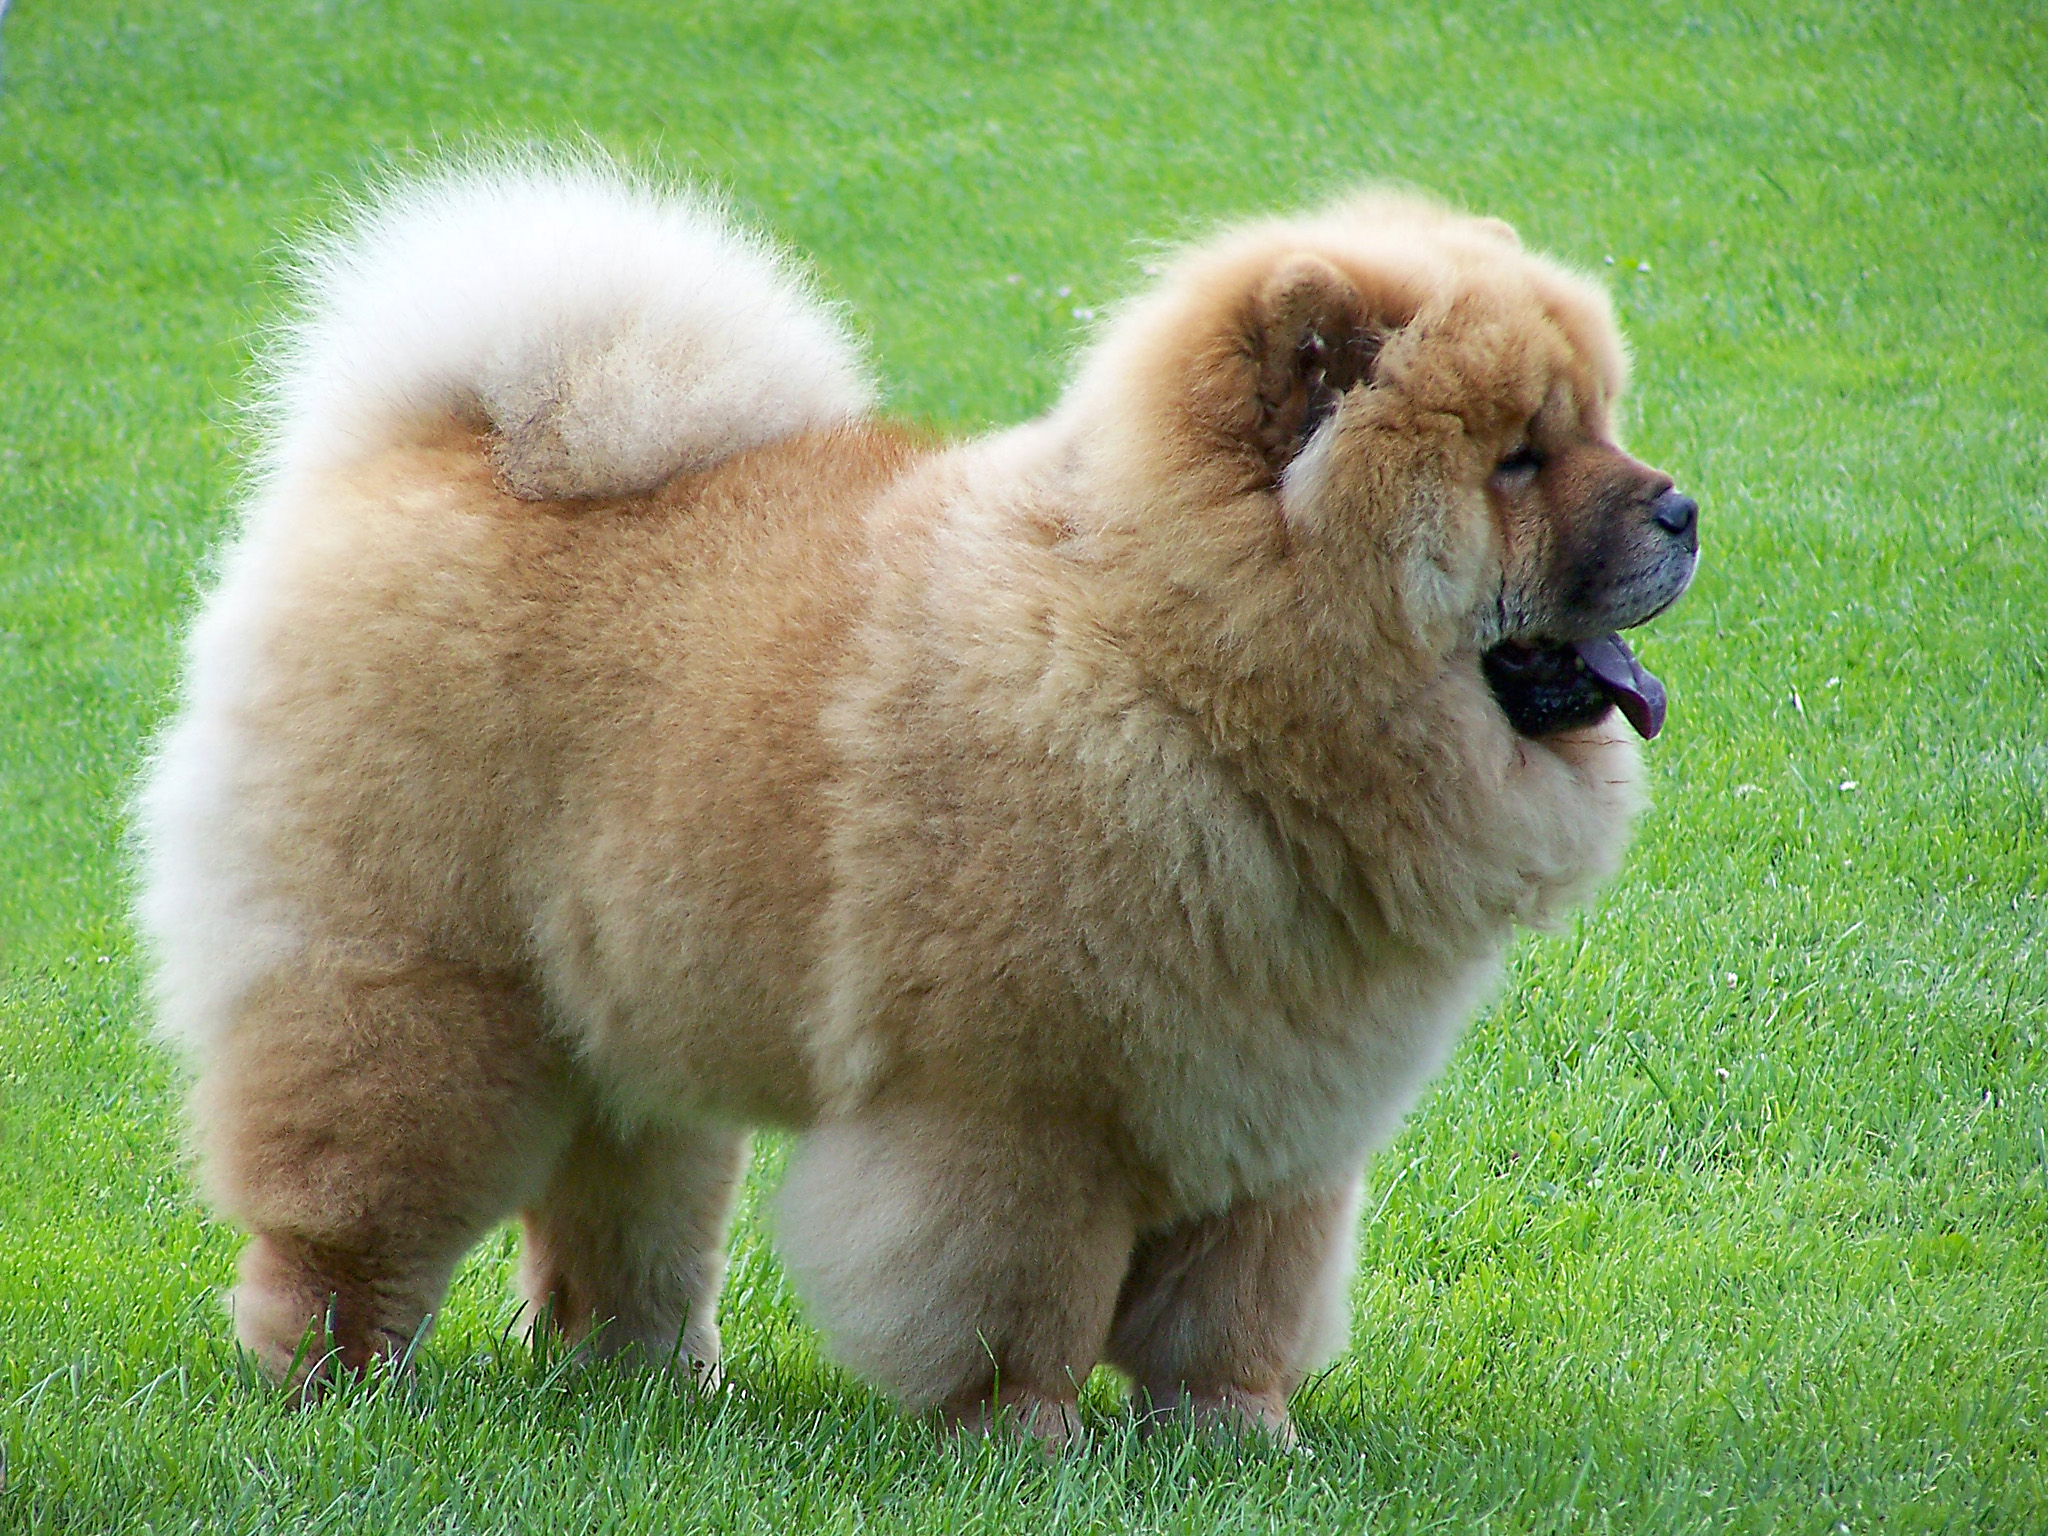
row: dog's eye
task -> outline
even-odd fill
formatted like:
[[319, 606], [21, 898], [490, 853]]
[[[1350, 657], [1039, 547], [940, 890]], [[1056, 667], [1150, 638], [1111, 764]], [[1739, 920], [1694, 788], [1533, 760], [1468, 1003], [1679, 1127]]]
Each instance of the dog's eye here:
[[1505, 455], [1496, 465], [1495, 474], [1504, 477], [1516, 477], [1534, 473], [1542, 467], [1543, 457], [1533, 446], [1524, 442]]

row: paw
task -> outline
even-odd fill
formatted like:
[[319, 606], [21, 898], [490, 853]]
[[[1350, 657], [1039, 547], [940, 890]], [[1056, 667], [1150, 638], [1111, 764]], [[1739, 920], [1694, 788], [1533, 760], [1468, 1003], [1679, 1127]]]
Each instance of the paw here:
[[1260, 1391], [1227, 1385], [1219, 1388], [1188, 1389], [1156, 1395], [1140, 1391], [1138, 1395], [1140, 1432], [1149, 1434], [1178, 1425], [1200, 1432], [1218, 1432], [1240, 1438], [1258, 1440], [1285, 1451], [1295, 1448], [1298, 1436], [1288, 1411], [1285, 1394], [1276, 1388]]
[[239, 1343], [268, 1379], [287, 1390], [296, 1406], [317, 1400], [342, 1373], [359, 1374], [377, 1365], [396, 1371], [407, 1370], [433, 1322], [432, 1313], [407, 1309], [375, 1286], [336, 1277], [306, 1246], [263, 1236], [245, 1247], [239, 1266], [240, 1282], [224, 1299]]
[[1087, 1440], [1076, 1401], [1033, 1392], [1013, 1391], [1003, 1393], [999, 1402], [983, 1397], [950, 1404], [940, 1410], [942, 1422], [960, 1434], [979, 1437], [991, 1435], [1017, 1435], [1037, 1445], [1050, 1458], [1083, 1449]]
[[565, 1321], [556, 1311], [558, 1297], [551, 1296], [537, 1307], [530, 1299], [522, 1303], [520, 1317], [525, 1338], [538, 1357], [561, 1361], [564, 1369], [578, 1371], [602, 1365], [624, 1373], [657, 1372], [708, 1393], [723, 1387], [722, 1340], [715, 1325], [694, 1324], [678, 1334], [657, 1325], [638, 1329], [615, 1317], [595, 1322], [579, 1315]]

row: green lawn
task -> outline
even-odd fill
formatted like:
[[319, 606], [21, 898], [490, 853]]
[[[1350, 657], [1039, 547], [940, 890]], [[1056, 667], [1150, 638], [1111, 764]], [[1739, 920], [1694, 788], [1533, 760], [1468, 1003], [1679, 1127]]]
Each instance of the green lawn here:
[[[2048, 1529], [2048, 235], [2048, 11], [2042, 4], [1530, 0], [1441, 11], [1400, 3], [961, 4], [843, 4], [398, 0], [17, 0], [0, 25], [0, 1435], [0, 1531], [1024, 1530], [1873, 1531]], [[249, 347], [281, 303], [280, 245], [373, 171], [473, 137], [580, 137], [709, 178], [805, 250], [872, 335], [894, 410], [963, 431], [1043, 408], [1091, 311], [1131, 287], [1155, 242], [1367, 178], [1401, 178], [1518, 222], [1529, 239], [1608, 276], [1639, 355], [1632, 446], [1701, 497], [1707, 553], [1698, 586], [1642, 647], [1672, 689], [1672, 725], [1649, 752], [1659, 800], [1622, 879], [1570, 933], [1521, 946], [1504, 989], [1371, 1181], [1351, 1351], [1296, 1402], [1306, 1450], [1292, 1457], [1129, 1433], [1107, 1380], [1090, 1385], [1093, 1449], [1057, 1467], [1011, 1445], [951, 1445], [826, 1366], [751, 1218], [742, 1225], [725, 1313], [731, 1388], [712, 1400], [535, 1357], [507, 1334], [508, 1234], [474, 1258], [412, 1385], [371, 1382], [296, 1416], [248, 1378], [216, 1307], [237, 1237], [202, 1214], [178, 1157], [176, 1070], [145, 1040], [139, 959], [124, 913], [123, 799], [173, 684], [176, 640], [235, 492]]]

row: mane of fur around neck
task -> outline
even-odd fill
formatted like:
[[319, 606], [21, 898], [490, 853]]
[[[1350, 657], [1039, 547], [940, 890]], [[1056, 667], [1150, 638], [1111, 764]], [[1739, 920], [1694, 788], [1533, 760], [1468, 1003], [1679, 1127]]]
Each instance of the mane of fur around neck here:
[[[1049, 420], [998, 440], [1020, 493], [1005, 510], [1016, 537], [995, 540], [985, 581], [999, 587], [1004, 558], [1032, 562], [1036, 589], [1057, 593], [1062, 610], [1038, 626], [1049, 649], [1083, 644], [1121, 677], [1112, 692], [1147, 698], [1180, 720], [1288, 846], [1300, 880], [1354, 928], [1402, 944], [1472, 953], [1497, 947], [1512, 924], [1551, 925], [1612, 871], [1641, 800], [1637, 749], [1615, 720], [1549, 743], [1533, 743], [1512, 732], [1478, 675], [1477, 655], [1442, 629], [1421, 633], [1392, 574], [1402, 556], [1396, 531], [1421, 500], [1444, 500], [1447, 442], [1391, 439], [1383, 476], [1360, 494], [1383, 501], [1364, 536], [1385, 541], [1363, 565], [1319, 570], [1290, 534], [1281, 490], [1175, 441], [1185, 424], [1162, 418], [1123, 371], [1145, 348], [1121, 346], [1120, 330], [1144, 331], [1163, 316], [1137, 313], [1112, 330]], [[1019, 456], [1037, 468], [1017, 476]]]

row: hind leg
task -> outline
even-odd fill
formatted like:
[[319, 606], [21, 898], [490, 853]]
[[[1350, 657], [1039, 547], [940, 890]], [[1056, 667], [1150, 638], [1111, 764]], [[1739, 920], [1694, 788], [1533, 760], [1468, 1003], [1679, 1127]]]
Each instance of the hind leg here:
[[1182, 1223], [1141, 1235], [1119, 1297], [1107, 1358], [1131, 1377], [1137, 1404], [1149, 1423], [1180, 1412], [1202, 1422], [1262, 1432], [1288, 1445], [1294, 1436], [1286, 1400], [1309, 1372], [1343, 1347], [1359, 1186], [1241, 1203], [1216, 1216]]
[[209, 1189], [221, 1206], [252, 1233], [230, 1301], [238, 1337], [271, 1376], [303, 1388], [338, 1364], [358, 1370], [377, 1357], [401, 1357], [430, 1321], [460, 1257], [541, 1180], [567, 1134], [565, 1067], [529, 998], [506, 982], [435, 960], [370, 964], [352, 957], [307, 955], [251, 991], [211, 1052], [193, 1096], [195, 1126]]
[[544, 1191], [523, 1212], [524, 1248], [519, 1287], [537, 1324], [545, 1322], [604, 1357], [630, 1354], [715, 1380], [721, 1349], [715, 1314], [725, 1264], [724, 1247], [731, 1206], [746, 1161], [747, 1134], [729, 1128], [663, 1125], [624, 1135], [593, 1115], [580, 1123]]

